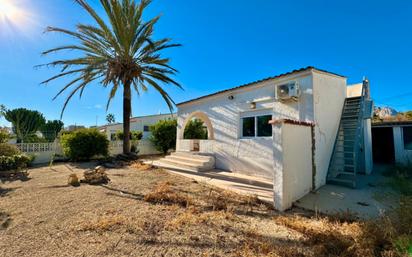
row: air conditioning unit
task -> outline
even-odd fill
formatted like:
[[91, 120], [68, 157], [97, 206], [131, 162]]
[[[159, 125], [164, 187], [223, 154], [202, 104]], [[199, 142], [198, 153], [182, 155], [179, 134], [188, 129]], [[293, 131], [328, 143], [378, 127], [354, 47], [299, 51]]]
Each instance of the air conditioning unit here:
[[291, 100], [296, 100], [298, 99], [300, 95], [300, 91], [299, 84], [296, 82], [289, 82], [289, 83], [278, 85], [276, 87], [276, 100], [280, 101]]

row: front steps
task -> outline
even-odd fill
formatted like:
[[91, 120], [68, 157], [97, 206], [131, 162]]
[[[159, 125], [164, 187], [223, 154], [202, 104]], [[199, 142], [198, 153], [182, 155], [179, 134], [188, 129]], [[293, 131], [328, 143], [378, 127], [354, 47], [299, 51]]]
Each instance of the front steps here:
[[200, 153], [196, 152], [174, 152], [169, 155], [157, 161], [153, 162], [153, 165], [162, 168], [177, 169], [186, 171], [197, 172], [202, 172], [211, 170], [215, 168], [215, 159], [213, 156]]

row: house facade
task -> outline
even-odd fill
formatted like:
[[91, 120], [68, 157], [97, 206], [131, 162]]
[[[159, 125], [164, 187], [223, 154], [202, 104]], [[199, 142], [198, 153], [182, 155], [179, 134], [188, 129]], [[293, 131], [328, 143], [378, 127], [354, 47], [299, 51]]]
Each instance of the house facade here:
[[[147, 139], [150, 137], [151, 133], [149, 128], [160, 120], [164, 120], [171, 119], [175, 118], [175, 114], [160, 114], [156, 115], [151, 115], [134, 117], [130, 119], [130, 131], [143, 131], [143, 139]], [[123, 123], [115, 123], [113, 124], [108, 124], [100, 127], [99, 130], [105, 133], [110, 141], [114, 141], [115, 139], [116, 132], [123, 131]]]
[[[178, 104], [177, 118], [178, 122], [176, 152], [196, 152], [214, 157], [217, 169], [273, 179], [274, 189], [274, 204], [277, 209], [282, 210], [289, 208], [292, 203], [311, 191], [325, 184], [341, 121], [342, 113], [347, 97], [357, 97], [358, 87], [348, 87], [346, 77], [311, 67], [301, 69], [205, 96]], [[183, 135], [186, 124], [193, 118], [201, 119], [208, 128], [208, 140], [198, 140], [184, 139]], [[364, 147], [365, 151], [359, 159], [363, 164], [363, 169], [371, 169], [371, 154], [370, 147]], [[362, 144], [370, 146], [370, 124], [369, 129], [365, 126], [366, 137], [362, 136]], [[291, 97], [282, 98], [285, 85]], [[367, 119], [361, 123], [368, 124]]]

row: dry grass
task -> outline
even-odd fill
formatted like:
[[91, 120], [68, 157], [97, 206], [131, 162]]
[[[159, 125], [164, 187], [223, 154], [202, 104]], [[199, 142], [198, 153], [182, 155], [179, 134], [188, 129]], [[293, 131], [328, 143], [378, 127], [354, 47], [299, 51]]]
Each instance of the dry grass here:
[[153, 168], [136, 172], [136, 168], [114, 169], [106, 170], [112, 181], [105, 186], [92, 186], [83, 184], [79, 187], [66, 186], [68, 176], [74, 173], [79, 176], [87, 167], [58, 165], [52, 168], [31, 169], [29, 180], [11, 182], [0, 186], [6, 193], [0, 195], [0, 225], [4, 219], [7, 225], [0, 229], [0, 256], [32, 256], [36, 257], [59, 256], [251, 256], [306, 256], [311, 257], [334, 256], [399, 256], [397, 249], [404, 252], [409, 242], [408, 234], [410, 230], [410, 210], [406, 204], [392, 217], [373, 222], [364, 222], [354, 219], [347, 221], [348, 213], [331, 217], [318, 217], [311, 213], [296, 209], [286, 213], [278, 213], [254, 196], [244, 196], [222, 190]]
[[188, 195], [178, 192], [177, 191], [172, 189], [172, 183], [168, 181], [161, 183], [154, 187], [154, 189], [150, 192], [144, 196], [144, 200], [151, 203], [160, 204], [177, 204], [184, 207], [188, 207], [192, 202], [192, 201]]
[[143, 162], [139, 161], [135, 161], [130, 164], [130, 167], [138, 171], [143, 171], [153, 169], [153, 166], [149, 164], [144, 164]]
[[85, 220], [76, 225], [76, 230], [79, 231], [93, 231], [102, 232], [112, 230], [126, 224], [126, 218], [120, 215], [112, 214], [105, 214], [93, 220]]

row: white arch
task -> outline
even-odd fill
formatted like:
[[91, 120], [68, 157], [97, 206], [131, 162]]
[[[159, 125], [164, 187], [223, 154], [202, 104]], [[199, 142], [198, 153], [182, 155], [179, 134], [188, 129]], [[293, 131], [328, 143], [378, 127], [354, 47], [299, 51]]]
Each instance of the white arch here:
[[185, 120], [179, 132], [178, 139], [184, 139], [184, 131], [188, 122], [192, 119], [195, 118], [197, 118], [203, 121], [207, 128], [208, 134], [208, 140], [214, 140], [214, 132], [212, 123], [208, 116], [204, 112], [200, 111], [194, 111], [196, 112], [192, 112]]

